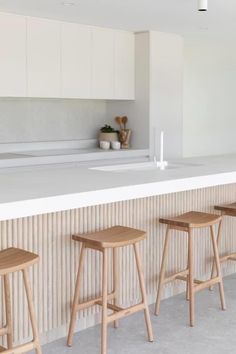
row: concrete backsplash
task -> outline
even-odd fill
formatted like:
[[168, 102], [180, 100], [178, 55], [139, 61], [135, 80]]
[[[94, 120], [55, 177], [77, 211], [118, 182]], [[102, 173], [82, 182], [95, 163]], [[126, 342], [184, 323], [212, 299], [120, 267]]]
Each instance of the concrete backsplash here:
[[4, 98], [0, 100], [0, 143], [36, 142], [41, 141], [75, 140], [96, 138], [98, 129], [105, 123], [114, 124], [114, 117], [107, 117], [107, 106], [106, 101], [98, 100], [81, 100], [59, 99]]

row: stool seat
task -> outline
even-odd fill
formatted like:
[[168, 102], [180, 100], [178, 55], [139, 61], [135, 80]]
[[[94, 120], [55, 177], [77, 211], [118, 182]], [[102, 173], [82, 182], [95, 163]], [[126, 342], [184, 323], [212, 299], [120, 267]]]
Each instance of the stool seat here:
[[198, 228], [205, 227], [213, 225], [219, 221], [221, 220], [221, 216], [202, 212], [191, 211], [175, 217], [167, 218], [161, 218], [159, 219], [160, 223], [163, 223], [172, 226], [176, 227], [174, 226], [185, 228]]
[[3, 275], [17, 271], [22, 270], [38, 262], [38, 255], [35, 254], [27, 251], [12, 247], [4, 250], [0, 251], [0, 275]]
[[146, 233], [147, 232], [127, 227], [119, 226], [115, 226], [104, 230], [86, 234], [80, 234], [71, 236], [73, 240], [86, 243], [91, 247], [92, 246], [99, 248], [110, 248], [121, 247], [133, 244], [146, 238]]
[[214, 206], [215, 210], [220, 210], [218, 211], [224, 212], [222, 213], [230, 216], [236, 216], [236, 203], [232, 203], [230, 204], [220, 205]]

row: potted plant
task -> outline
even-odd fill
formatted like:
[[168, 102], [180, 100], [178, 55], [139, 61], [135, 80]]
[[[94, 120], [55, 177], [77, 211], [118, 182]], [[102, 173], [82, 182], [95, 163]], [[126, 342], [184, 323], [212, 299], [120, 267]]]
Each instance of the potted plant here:
[[113, 141], [117, 141], [119, 140], [118, 136], [118, 132], [113, 128], [109, 125], [104, 125], [100, 130], [99, 136], [98, 140], [101, 141], [107, 141], [111, 142]]

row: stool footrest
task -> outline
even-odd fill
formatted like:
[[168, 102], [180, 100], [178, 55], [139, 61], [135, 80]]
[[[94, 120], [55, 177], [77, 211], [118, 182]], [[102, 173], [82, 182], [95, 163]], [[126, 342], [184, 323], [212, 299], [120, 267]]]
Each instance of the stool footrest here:
[[227, 258], [229, 259], [227, 260], [236, 261], [236, 255], [235, 256], [231, 256]]
[[[187, 276], [178, 276], [177, 279], [180, 280], [188, 282], [186, 281], [188, 281]], [[200, 280], [196, 279], [194, 279], [194, 283], [197, 284], [201, 284], [205, 282], [205, 281]]]
[[[82, 303], [79, 303], [76, 308], [77, 311], [79, 311], [90, 307], [95, 305], [99, 305], [99, 302], [103, 301], [102, 300], [102, 296]], [[109, 294], [108, 293], [107, 298], [109, 300], [111, 300], [115, 298], [115, 294], [114, 292]]]
[[213, 285], [221, 282], [221, 278], [220, 277], [217, 277], [213, 278], [209, 280], [204, 281], [199, 284], [194, 286], [194, 292], [197, 292], [209, 287], [213, 286]]
[[116, 320], [120, 319], [127, 316], [145, 309], [145, 304], [143, 303], [141, 303], [127, 308], [126, 309], [118, 310], [120, 311], [108, 316], [108, 323], [113, 322]]
[[[220, 282], [220, 278], [218, 277], [216, 277], [205, 281], [203, 280], [194, 279], [194, 283], [196, 284], [198, 284], [194, 286], [194, 291], [196, 292], [212, 286], [215, 284]], [[181, 276], [179, 275], [178, 274], [177, 279], [188, 282], [187, 281], [187, 276]]]
[[229, 260], [234, 261], [236, 261], [236, 253], [231, 253], [233, 254], [230, 254], [220, 257], [220, 262], [224, 262]]
[[4, 351], [0, 350], [5, 354], [13, 354], [11, 353], [17, 354], [21, 354], [25, 352], [27, 352], [36, 348], [36, 342], [33, 341], [31, 342], [17, 346], [11, 349], [4, 349]]
[[[124, 310], [124, 308], [119, 307], [115, 305], [108, 303], [107, 304], [107, 308], [116, 312], [118, 312]], [[102, 301], [98, 301], [96, 304], [100, 306], [102, 306]]]
[[186, 280], [185, 279], [181, 279], [181, 277], [184, 277], [188, 275], [189, 271], [187, 268], [186, 270], [182, 271], [181, 271], [170, 276], [165, 278], [163, 282], [165, 284], [173, 281], [178, 279], [182, 280]]

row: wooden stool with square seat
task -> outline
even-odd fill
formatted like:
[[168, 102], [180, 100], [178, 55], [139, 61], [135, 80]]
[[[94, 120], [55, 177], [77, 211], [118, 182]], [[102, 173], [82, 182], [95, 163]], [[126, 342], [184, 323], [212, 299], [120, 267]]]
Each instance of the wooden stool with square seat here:
[[[221, 216], [223, 217], [224, 216], [236, 217], [236, 203], [231, 203], [233, 204], [217, 205], [215, 206], [215, 210], [217, 210], [221, 212]], [[231, 261], [236, 261], [236, 252], [232, 252], [232, 250], [229, 254], [222, 256], [220, 256], [220, 262]], [[222, 233], [220, 231], [218, 234], [217, 241], [218, 247], [220, 250], [220, 242], [222, 237]], [[213, 262], [212, 271], [212, 277], [214, 276], [215, 270], [215, 262]]]
[[[155, 313], [158, 315], [160, 310], [161, 295], [164, 284], [168, 283], [177, 279], [182, 280], [187, 282], [187, 298], [189, 301], [190, 326], [194, 326], [194, 314], [195, 300], [194, 302], [195, 293], [215, 284], [219, 284], [222, 311], [226, 308], [225, 303], [224, 292], [217, 243], [215, 236], [214, 227], [215, 224], [219, 224], [218, 233], [221, 231], [220, 224], [221, 226], [221, 216], [205, 213], [192, 211], [176, 217], [170, 218], [161, 218], [160, 222], [167, 225], [162, 261], [157, 296]], [[194, 279], [193, 234], [193, 229], [200, 228], [204, 228], [209, 226], [215, 262], [217, 271], [217, 275], [209, 280], [203, 281]], [[184, 270], [165, 278], [165, 271], [167, 259], [167, 255], [169, 246], [170, 232], [172, 230], [176, 230], [186, 232], [188, 235], [188, 261], [187, 268]]]
[[[114, 322], [115, 328], [118, 325], [117, 320], [136, 312], [144, 310], [145, 318], [149, 341], [153, 341], [153, 336], [147, 299], [144, 279], [137, 243], [145, 239], [146, 237], [146, 232], [126, 227], [116, 226], [105, 230], [91, 233], [71, 236], [73, 240], [81, 242], [82, 246], [80, 255], [79, 266], [76, 284], [71, 316], [70, 326], [68, 335], [67, 344], [71, 347], [76, 321], [76, 315], [78, 311], [94, 305], [102, 305], [102, 324], [101, 347], [101, 354], [107, 354], [107, 327], [109, 323]], [[123, 247], [133, 245], [137, 268], [142, 297], [142, 301], [138, 304], [125, 309], [117, 306], [118, 267], [117, 252], [117, 247]], [[85, 253], [86, 249], [92, 249], [101, 252], [103, 257], [102, 274], [102, 296], [92, 300], [83, 303], [79, 303], [79, 297], [81, 285], [81, 280], [84, 262]], [[108, 272], [109, 268], [108, 261], [108, 250], [113, 249], [113, 266], [111, 266], [113, 273], [113, 291], [108, 295]], [[107, 310], [109, 309], [113, 311], [112, 315], [108, 315]], [[107, 301], [113, 301], [112, 305]]]
[[[3, 352], [5, 354], [18, 354], [27, 352], [33, 350], [38, 354], [42, 353], [40, 345], [38, 330], [37, 326], [32, 297], [32, 294], [29, 281], [28, 268], [38, 262], [39, 256], [33, 253], [16, 248], [10, 248], [0, 251], [0, 276], [3, 277], [4, 283], [5, 302], [6, 316], [6, 326], [0, 329], [0, 336], [7, 335], [7, 349], [0, 347], [0, 352]], [[9, 274], [19, 271], [21, 271], [23, 275], [23, 280], [28, 304], [30, 320], [31, 321], [33, 336], [33, 340], [27, 343], [13, 347], [13, 324], [11, 306], [10, 283], [9, 278]]]

